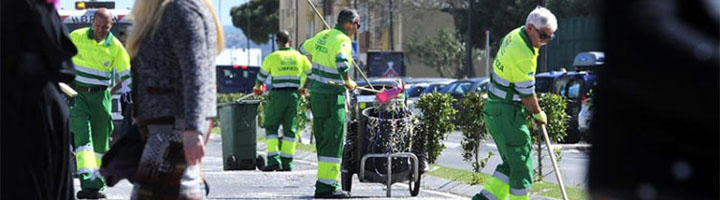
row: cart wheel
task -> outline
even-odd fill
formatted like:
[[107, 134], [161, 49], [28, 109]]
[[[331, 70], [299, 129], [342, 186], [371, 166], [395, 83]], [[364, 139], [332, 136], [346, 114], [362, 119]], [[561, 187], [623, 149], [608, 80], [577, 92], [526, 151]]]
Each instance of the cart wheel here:
[[342, 172], [341, 175], [341, 187], [343, 191], [351, 192], [352, 184], [352, 175], [354, 174], [350, 173]]
[[258, 170], [259, 170], [265, 167], [265, 157], [261, 156], [263, 155], [258, 155], [256, 159], [256, 166]]
[[418, 177], [417, 181], [410, 181], [409, 184], [409, 188], [411, 196], [413, 196], [413, 197], [418, 195], [420, 190], [421, 181], [421, 177]]

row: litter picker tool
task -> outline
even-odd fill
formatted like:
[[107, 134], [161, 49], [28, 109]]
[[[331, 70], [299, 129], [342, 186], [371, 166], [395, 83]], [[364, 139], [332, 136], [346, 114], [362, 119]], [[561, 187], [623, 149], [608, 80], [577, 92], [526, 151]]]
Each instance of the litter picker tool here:
[[[307, 0], [307, 1], [316, 14], [321, 20], [327, 29], [331, 29], [332, 27], [328, 24], [315, 6], [311, 1], [312, 0]], [[351, 63], [355, 68], [358, 73], [359, 71], [359, 73], [368, 84], [369, 85], [371, 89], [375, 89], [370, 82], [367, 77], [362, 71], [359, 66], [358, 66], [354, 60], [350, 60], [352, 61]]]
[[548, 134], [547, 133], [546, 127], [547, 126], [543, 125], [541, 127], [541, 131], [545, 140], [549, 155], [550, 155], [551, 160], [555, 173], [558, 183], [560, 186], [561, 192], [564, 200], [568, 200], [567, 192], [566, 191], [562, 178], [560, 171], [557, 164], [555, 155], [552, 150]]

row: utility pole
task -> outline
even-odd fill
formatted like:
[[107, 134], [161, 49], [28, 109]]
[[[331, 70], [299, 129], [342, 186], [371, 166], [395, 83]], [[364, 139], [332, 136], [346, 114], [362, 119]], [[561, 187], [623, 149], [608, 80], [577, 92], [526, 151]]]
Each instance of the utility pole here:
[[467, 28], [465, 44], [466, 56], [466, 66], [467, 78], [471, 78], [475, 76], [472, 57], [472, 44], [471, 40], [472, 32], [472, 10], [473, 0], [468, 0], [468, 9], [466, 9], [467, 17], [468, 17], [467, 21]]
[[[221, 0], [218, 0], [218, 12], [215, 13], [222, 13], [222, 4]], [[218, 14], [219, 20], [221, 23], [222, 25], [222, 14], [220, 14], [219, 16]]]
[[295, 44], [295, 49], [299, 49], [299, 32], [299, 23], [298, 19], [299, 5], [299, 0], [296, 0], [295, 3], [295, 24], [295, 36], [294, 41], [295, 39], [294, 46]]
[[[542, 67], [540, 68], [543, 69], [539, 72], [547, 72], [548, 70], [547, 62], [548, 56], [548, 45], [545, 46], [546, 47], [541, 48], [539, 53], [543, 56], [540, 57], [542, 58], [540, 63]], [[541, 4], [542, 6], [547, 8], [547, 0], [541, 0]], [[551, 42], [553, 41], [548, 41], [548, 44]]]
[[392, 0], [389, 0], [389, 16], [390, 34], [390, 51], [394, 51], [394, 35], [393, 18], [393, 7]]
[[[357, 11], [358, 9], [357, 4], [358, 4], [357, 0], [354, 0], [353, 5], [354, 9]], [[355, 35], [354, 33], [354, 39], [356, 43], [358, 40], [358, 33], [356, 33]], [[358, 31], [359, 33], [359, 30]], [[358, 53], [359, 55], [359, 52]]]
[[486, 65], [485, 72], [485, 76], [490, 77], [489, 71], [490, 65], [490, 43], [490, 31], [488, 30], [485, 31], [486, 36], [485, 55], [485, 61]]
[[247, 63], [248, 67], [250, 64], [250, 37], [250, 29], [251, 31], [250, 22], [250, 1], [248, 0], [246, 0], [246, 4], [247, 16], [246, 20], [247, 24], [247, 28], [246, 43]]

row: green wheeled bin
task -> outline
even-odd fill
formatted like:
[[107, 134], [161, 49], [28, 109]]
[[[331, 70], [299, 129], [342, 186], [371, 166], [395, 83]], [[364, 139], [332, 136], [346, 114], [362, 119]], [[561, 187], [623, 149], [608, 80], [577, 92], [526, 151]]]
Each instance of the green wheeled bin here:
[[257, 122], [256, 118], [257, 114], [257, 109], [260, 102], [257, 100], [246, 100], [227, 103], [222, 103], [218, 105], [218, 112], [220, 119], [222, 142], [223, 170], [254, 170], [261, 165], [264, 165], [264, 160], [257, 152], [257, 135], [256, 137]]

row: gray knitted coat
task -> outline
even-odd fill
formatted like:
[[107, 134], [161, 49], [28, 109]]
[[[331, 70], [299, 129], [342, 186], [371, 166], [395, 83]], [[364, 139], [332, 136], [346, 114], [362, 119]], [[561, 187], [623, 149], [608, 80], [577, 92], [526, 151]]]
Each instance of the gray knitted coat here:
[[216, 42], [217, 33], [213, 19], [209, 10], [200, 0], [174, 0], [168, 4], [165, 9], [160, 24], [154, 28], [154, 32], [145, 38], [139, 47], [137, 55], [133, 60], [133, 90], [135, 97], [134, 118], [142, 120], [166, 117], [172, 117], [185, 120], [186, 130], [198, 130], [204, 133], [208, 130], [207, 119], [216, 116], [216, 68], [215, 64]]

